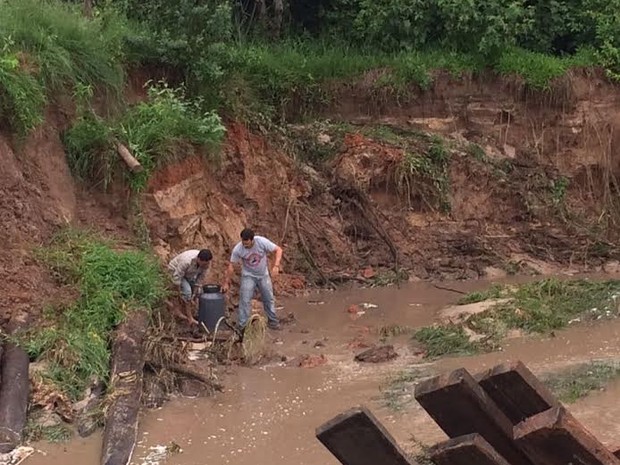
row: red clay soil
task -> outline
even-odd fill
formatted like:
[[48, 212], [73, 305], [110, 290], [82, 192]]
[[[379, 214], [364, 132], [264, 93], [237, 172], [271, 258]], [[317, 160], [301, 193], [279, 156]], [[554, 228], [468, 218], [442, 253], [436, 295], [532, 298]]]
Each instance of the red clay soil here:
[[[164, 263], [173, 254], [187, 248], [211, 247], [216, 257], [214, 281], [219, 281], [241, 229], [248, 225], [284, 247], [284, 273], [276, 282], [276, 294], [295, 293], [312, 283], [362, 277], [364, 273], [374, 279], [395, 266], [407, 269], [412, 279], [476, 278], [490, 273], [489, 266], [514, 271], [527, 267], [547, 272], [570, 267], [577, 271], [596, 271], [617, 257], [618, 228], [611, 222], [616, 175], [620, 174], [620, 158], [617, 146], [620, 121], [620, 91], [600, 78], [577, 75], [562, 83], [548, 96], [530, 94], [516, 83], [494, 79], [454, 81], [447, 77], [439, 78], [433, 90], [398, 105], [385, 98], [378, 103], [359, 93], [344, 94], [330, 110], [332, 116], [368, 126], [387, 123], [406, 131], [425, 131], [443, 136], [451, 152], [448, 169], [450, 211], [442, 213], [413, 197], [407, 202], [394, 186], [394, 175], [406, 151], [395, 143], [350, 130], [329, 162], [312, 167], [295, 162], [290, 155], [290, 141], [254, 134], [240, 123], [229, 123], [220, 163], [195, 154], [162, 169], [153, 176], [140, 204], [154, 248]], [[128, 243], [133, 241], [130, 225], [139, 223], [129, 206], [127, 189], [116, 188], [106, 195], [83, 190], [70, 176], [59, 135], [67, 123], [67, 115], [49, 114], [45, 125], [22, 144], [0, 135], [0, 237], [5, 241], [0, 253], [0, 320], [17, 311], [38, 314], [45, 303], [71, 299], [75, 291], [60, 288], [37, 259], [34, 253], [61, 226], [68, 223], [87, 225]], [[483, 148], [484, 157], [474, 155], [467, 149], [471, 141]], [[549, 178], [567, 180], [561, 192], [550, 185]], [[131, 98], [137, 101], [144, 96], [136, 91]], [[497, 169], [508, 162], [510, 170]]]

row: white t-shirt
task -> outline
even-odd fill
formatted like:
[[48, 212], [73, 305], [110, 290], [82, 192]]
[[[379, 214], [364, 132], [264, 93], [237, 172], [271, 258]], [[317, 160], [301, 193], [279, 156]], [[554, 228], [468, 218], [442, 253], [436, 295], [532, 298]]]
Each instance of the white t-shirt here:
[[268, 275], [267, 258], [268, 254], [274, 252], [277, 247], [274, 243], [262, 236], [255, 236], [252, 248], [245, 248], [240, 241], [234, 248], [231, 255], [231, 263], [237, 263], [242, 262], [242, 276], [250, 276], [260, 278]]

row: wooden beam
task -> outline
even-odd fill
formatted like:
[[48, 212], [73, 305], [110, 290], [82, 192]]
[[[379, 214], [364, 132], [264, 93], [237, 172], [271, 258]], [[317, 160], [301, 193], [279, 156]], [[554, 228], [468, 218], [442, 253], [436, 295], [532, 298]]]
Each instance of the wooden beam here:
[[119, 142], [116, 142], [116, 148], [117, 152], [131, 171], [137, 173], [143, 171], [143, 167], [140, 163], [131, 153], [128, 148]]
[[500, 454], [512, 465], [532, 465], [530, 459], [512, 442], [512, 435], [513, 425], [505, 415], [465, 369], [461, 368], [449, 374], [436, 377], [420, 383], [415, 389], [415, 398], [447, 435], [451, 438], [469, 434], [478, 433]]
[[515, 363], [498, 365], [476, 376], [476, 378], [483, 389], [508, 418], [512, 422], [513, 426], [532, 416], [561, 405], [551, 392], [521, 361]]
[[2, 359], [1, 373], [2, 383], [0, 390], [0, 453], [9, 453], [21, 443], [23, 431], [26, 425], [28, 404], [30, 391], [29, 370], [29, 358], [25, 350], [13, 342], [7, 342], [4, 347], [1, 359]]
[[483, 437], [478, 434], [472, 434], [461, 436], [438, 444], [432, 447], [430, 451], [431, 460], [437, 465], [510, 465]]
[[351, 409], [339, 415], [316, 429], [316, 438], [339, 460], [342, 465], [418, 465], [413, 461], [408, 459], [405, 454], [396, 443], [392, 437], [370, 411], [363, 407]]
[[584, 465], [620, 465], [620, 460], [589, 432], [563, 407], [555, 407], [532, 417], [514, 427], [514, 439], [536, 465], [565, 465], [570, 463]]

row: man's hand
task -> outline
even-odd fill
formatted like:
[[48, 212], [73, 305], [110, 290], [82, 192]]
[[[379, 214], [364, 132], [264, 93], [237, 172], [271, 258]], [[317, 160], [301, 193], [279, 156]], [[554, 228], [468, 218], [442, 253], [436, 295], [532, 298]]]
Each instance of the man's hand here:
[[278, 265], [274, 265], [271, 272], [272, 277], [277, 277], [279, 273], [280, 269]]

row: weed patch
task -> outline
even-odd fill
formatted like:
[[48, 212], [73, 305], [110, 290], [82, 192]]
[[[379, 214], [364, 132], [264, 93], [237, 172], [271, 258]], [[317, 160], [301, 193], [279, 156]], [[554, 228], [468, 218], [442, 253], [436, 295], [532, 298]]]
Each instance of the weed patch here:
[[388, 382], [381, 390], [382, 395], [385, 406], [395, 411], [401, 411], [414, 401], [414, 388], [417, 383], [429, 375], [424, 369], [412, 367], [396, 374]]
[[592, 392], [604, 389], [607, 384], [620, 376], [620, 366], [616, 363], [593, 362], [569, 368], [560, 372], [551, 374], [543, 377], [543, 381], [552, 391], [559, 400], [566, 403], [572, 403], [586, 396]]
[[78, 399], [83, 393], [85, 388], [92, 379], [107, 380], [109, 371], [110, 349], [110, 334], [114, 327], [123, 321], [126, 314], [137, 309], [152, 310], [165, 295], [165, 280], [156, 260], [142, 252], [134, 251], [118, 251], [110, 244], [92, 235], [71, 230], [61, 232], [48, 247], [40, 252], [41, 259], [49, 266], [61, 283], [78, 287], [80, 294], [79, 300], [56, 315], [55, 320], [49, 325], [27, 335], [24, 342], [31, 357], [46, 360], [50, 365], [44, 375], [73, 400]]
[[426, 351], [426, 358], [436, 358], [447, 355], [472, 355], [481, 351], [481, 347], [476, 343], [471, 341], [469, 336], [461, 325], [448, 324], [450, 325], [440, 325], [421, 328], [413, 336], [414, 340], [422, 344]]
[[506, 288], [502, 294], [508, 301], [496, 305], [487, 311], [473, 317], [468, 322], [475, 331], [490, 334], [492, 328], [502, 326], [508, 329], [518, 329], [530, 333], [545, 333], [565, 327], [572, 321], [592, 320], [617, 316], [618, 312], [617, 300], [620, 293], [620, 281], [615, 280], [603, 281], [575, 280], [563, 281], [551, 278], [513, 288]]
[[63, 423], [56, 425], [41, 425], [31, 418], [30, 417], [24, 431], [24, 435], [26, 442], [38, 442], [44, 440], [48, 442], [55, 443], [65, 442], [72, 438], [73, 432], [69, 426]]

